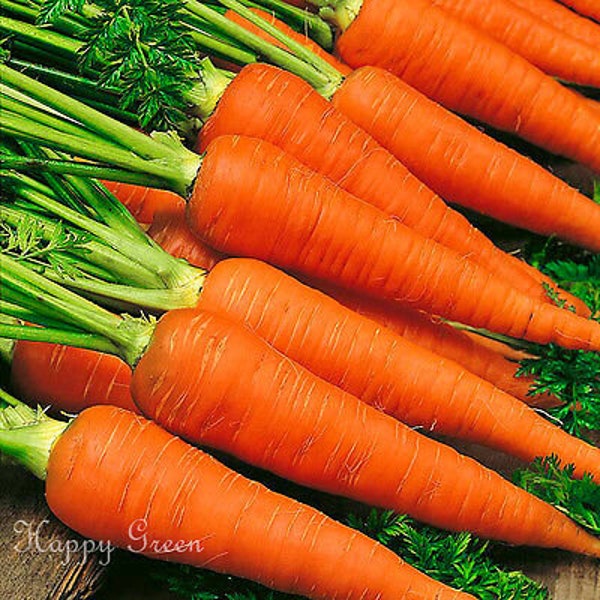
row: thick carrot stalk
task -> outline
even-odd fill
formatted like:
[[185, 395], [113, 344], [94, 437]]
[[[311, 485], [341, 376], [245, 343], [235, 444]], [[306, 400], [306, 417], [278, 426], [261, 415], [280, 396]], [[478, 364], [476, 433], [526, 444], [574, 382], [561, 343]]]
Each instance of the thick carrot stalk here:
[[130, 394], [131, 368], [117, 357], [93, 351], [63, 345], [23, 341], [16, 342], [11, 363], [11, 383], [20, 396], [29, 403], [49, 406], [56, 412], [77, 413], [90, 406], [101, 404], [107, 404], [138, 412]]
[[107, 181], [103, 181], [103, 183], [109, 191], [115, 195], [119, 200], [131, 213], [138, 222], [142, 224], [152, 224], [157, 212], [166, 213], [176, 212], [184, 206], [184, 202], [180, 197], [173, 193], [165, 190], [159, 190], [137, 185]]
[[514, 133], [556, 154], [563, 155], [586, 165], [600, 173], [600, 119], [573, 93], [503, 45], [469, 25], [459, 21], [425, 0], [364, 0], [358, 15], [349, 27], [338, 39], [337, 49], [343, 61], [355, 68], [367, 65], [375, 65], [387, 69], [449, 109], [475, 118], [499, 129]]
[[[203, 152], [211, 141], [222, 135], [238, 134], [267, 140], [292, 155], [312, 169], [321, 173], [350, 193], [372, 204], [419, 233], [455, 250], [504, 278], [521, 291], [539, 300], [550, 301], [541, 283], [542, 276], [522, 262], [503, 253], [461, 215], [449, 207], [365, 132], [336, 110], [304, 81], [286, 71], [264, 64], [253, 64], [245, 67], [229, 86], [221, 98], [213, 114], [199, 134], [197, 150]], [[235, 20], [236, 12], [229, 16]]]
[[[547, 235], [557, 235], [594, 250], [600, 249], [600, 243], [596, 231], [600, 224], [600, 209], [594, 203], [536, 164], [494, 140], [398, 79], [394, 89], [394, 78], [374, 68], [363, 68], [348, 77], [333, 96], [333, 104], [395, 156], [431, 190], [413, 189], [412, 194], [433, 190], [445, 199], [517, 226]], [[399, 179], [401, 172], [394, 179], [389, 171], [374, 181], [365, 179], [359, 165], [335, 181], [356, 195], [386, 209], [411, 216], [411, 209], [382, 204], [382, 198], [394, 198], [389, 190], [395, 188], [404, 189]], [[455, 237], [448, 237], [450, 228], [441, 225], [438, 235], [429, 228], [425, 234], [429, 237], [439, 235], [439, 241], [458, 250], [471, 237], [453, 221]], [[239, 120], [227, 110], [227, 120], [246, 131], [254, 126], [255, 120], [251, 118]], [[249, 22], [230, 10], [228, 17], [244, 27], [256, 29]], [[286, 135], [280, 137], [273, 135], [268, 139], [273, 143], [290, 138], [290, 124], [284, 120]], [[562, 218], [565, 208], [568, 215], [578, 210], [582, 217], [573, 224]], [[322, 155], [317, 153], [310, 164], [311, 168], [322, 171]], [[585, 315], [589, 314], [581, 301], [569, 296], [569, 301]], [[381, 166], [362, 160], [370, 174], [379, 173]], [[299, 155], [293, 144], [286, 144], [285, 150], [306, 162], [307, 157]], [[235, 103], [236, 114], [247, 114], [248, 103]], [[209, 123], [204, 139], [209, 139], [217, 125]], [[264, 31], [255, 31], [264, 39], [272, 42], [273, 38]], [[222, 101], [233, 108], [233, 102], [226, 92]], [[285, 25], [280, 21], [272, 19], [273, 24], [283, 31]], [[275, 129], [276, 119], [269, 118], [267, 123]], [[530, 275], [540, 279], [536, 270], [529, 269]], [[227, 123], [220, 126], [221, 133], [227, 133]], [[274, 99], [259, 106], [270, 108]], [[220, 119], [218, 106], [213, 121]], [[254, 89], [259, 90], [261, 85], [258, 79]], [[318, 141], [317, 133], [308, 138]], [[336, 174], [324, 172], [332, 179]], [[410, 176], [405, 176], [406, 182], [410, 182]], [[553, 285], [546, 277], [545, 283]]]
[[526, 9], [541, 19], [573, 37], [585, 42], [596, 48], [600, 47], [600, 27], [586, 18], [582, 17], [554, 0], [510, 0], [515, 4]]
[[600, 556], [600, 541], [586, 534], [564, 515], [451, 448], [427, 438], [320, 379], [282, 355], [245, 328], [210, 313], [195, 309], [170, 312], [160, 320], [147, 350], [135, 368], [132, 383], [132, 395], [143, 413], [171, 432], [195, 444], [213, 447], [300, 484], [413, 515], [418, 519], [451, 530], [470, 530], [480, 535], [513, 543], [557, 547]]
[[421, 574], [380, 544], [305, 505], [269, 490], [229, 469], [210, 456], [167, 433], [156, 425], [130, 412], [111, 407], [95, 407], [87, 410], [74, 420], [52, 446], [47, 466], [46, 497], [50, 509], [63, 522], [82, 535], [154, 558], [179, 562], [251, 579], [278, 590], [302, 595], [312, 599], [346, 598], [350, 600], [430, 600], [473, 600], [473, 596], [453, 590]]
[[419, 179], [446, 199], [513, 225], [526, 228], [545, 235], [555, 235], [595, 251], [600, 251], [600, 206], [584, 196], [542, 168], [491, 138], [480, 133], [473, 127], [427, 98], [393, 75], [377, 68], [367, 67], [354, 71], [332, 99], [335, 106], [371, 135], [410, 169]]
[[595, 20], [595, 21], [600, 22], [600, 7], [596, 0], [559, 0], [564, 4], [568, 6], [580, 14]]
[[[600, 450], [572, 437], [540, 416], [517, 399], [504, 393], [492, 384], [468, 372], [460, 365], [412, 343], [374, 321], [343, 307], [334, 300], [261, 262], [234, 259], [221, 262], [210, 274], [199, 303], [200, 308], [220, 315], [248, 327], [282, 353], [325, 380], [406, 424], [488, 446], [532, 463], [537, 456], [558, 455], [564, 464], [574, 463], [580, 476], [587, 470], [600, 479]], [[281, 315], [277, 320], [269, 315]]]
[[478, 0], [430, 0], [432, 4], [487, 34], [525, 58], [546, 73], [566, 81], [589, 86], [600, 87], [600, 53], [598, 49], [578, 40], [536, 17], [527, 10], [519, 7], [510, 0], [494, 0], [484, 3]]
[[[278, 266], [368, 295], [406, 303], [431, 313], [476, 327], [542, 343], [554, 342], [576, 349], [600, 349], [600, 324], [549, 304], [539, 303], [517, 291], [475, 263], [404, 226], [381, 211], [357, 199], [268, 142], [245, 137], [221, 136], [209, 145], [188, 205], [188, 222], [205, 243], [228, 255], [262, 259]], [[240, 194], [240, 189], [253, 190], [247, 194]], [[275, 235], [265, 235], [266, 229]]]

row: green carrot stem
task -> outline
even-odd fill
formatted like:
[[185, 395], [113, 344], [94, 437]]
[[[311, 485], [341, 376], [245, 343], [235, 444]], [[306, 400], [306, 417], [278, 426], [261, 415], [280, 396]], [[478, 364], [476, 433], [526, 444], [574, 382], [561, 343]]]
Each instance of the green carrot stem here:
[[186, 97], [190, 102], [193, 107], [194, 114], [203, 121], [206, 121], [213, 113], [220, 99], [235, 76], [235, 74], [216, 68], [209, 58], [203, 58], [199, 65], [198, 69], [201, 80], [186, 93]]
[[0, 64], [0, 78], [5, 84], [21, 91], [44, 104], [81, 123], [115, 145], [118, 144], [137, 154], [142, 158], [162, 160], [180, 160], [185, 153], [182, 148], [174, 149], [173, 145], [166, 145], [111, 118], [106, 116], [78, 101], [17, 71], [4, 64]]
[[[183, 0], [183, 4], [189, 12], [210, 23], [216, 27], [227, 36], [239, 41], [248, 47], [266, 57], [274, 63], [296, 74], [306, 80], [316, 89], [329, 93], [332, 87], [341, 81], [341, 75], [329, 65], [325, 68], [317, 68], [312, 64], [313, 54], [309, 60], [301, 59], [287, 51], [268, 43], [260, 37], [248, 31], [244, 28], [234, 23], [216, 11], [202, 4], [197, 0]], [[298, 52], [299, 57], [305, 54], [303, 46]], [[255, 15], [248, 10], [253, 17]], [[243, 10], [246, 8], [240, 5]], [[268, 23], [264, 22], [269, 27]]]
[[69, 425], [69, 422], [62, 422], [48, 417], [41, 409], [35, 410], [18, 401], [3, 390], [0, 390], [0, 400], [8, 406], [0, 410], [0, 451], [8, 456], [12, 457], [29, 470], [37, 477], [44, 480], [46, 476], [48, 462], [53, 445]]
[[228, 43], [204, 32], [198, 29], [192, 27], [188, 33], [197, 46], [207, 53], [212, 55], [216, 55], [224, 59], [240, 65], [245, 65], [253, 63], [257, 61], [256, 54]]
[[72, 60], [77, 60], [80, 52], [83, 48], [83, 43], [49, 29], [38, 27], [33, 24], [6, 17], [0, 16], [0, 29], [4, 32], [26, 40], [43, 49]]
[[291, 5], [281, 0], [257, 0], [255, 1], [243, 0], [244, 5], [272, 9], [275, 13], [288, 23], [295, 25], [295, 28], [302, 30], [322, 47], [328, 51], [333, 48], [333, 35], [332, 28], [321, 18], [317, 15], [305, 9]]
[[[33, 323], [46, 327], [63, 329], [63, 324], [50, 318], [43, 317], [40, 313], [32, 309], [27, 308], [19, 304], [14, 304], [0, 299], [0, 321], [2, 320], [2, 316], [8, 316], [15, 319], [15, 325], [17, 320]], [[0, 337], [0, 357], [6, 359], [2, 352], [4, 339]]]
[[97, 164], [77, 163], [67, 160], [52, 160], [21, 157], [1, 157], [0, 162], [2, 169], [26, 173], [41, 170], [52, 173], [63, 174], [101, 179], [163, 189], [165, 184], [163, 179], [141, 173]]

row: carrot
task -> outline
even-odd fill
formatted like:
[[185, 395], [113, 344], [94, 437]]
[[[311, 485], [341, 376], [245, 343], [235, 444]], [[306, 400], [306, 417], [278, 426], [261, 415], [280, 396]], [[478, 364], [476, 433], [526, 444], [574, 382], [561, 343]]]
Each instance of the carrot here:
[[70, 413], [79, 412], [85, 408], [98, 404], [107, 404], [138, 412], [130, 393], [131, 369], [122, 360], [116, 357], [88, 350], [55, 344], [21, 341], [16, 342], [11, 363], [11, 383], [20, 396], [30, 404], [37, 403], [51, 406], [55, 412], [64, 411]]
[[151, 224], [153, 221], [157, 212], [167, 212], [165, 213], [177, 212], [178, 208], [184, 205], [181, 198], [169, 191], [153, 189], [143, 186], [107, 181], [102, 181], [109, 191], [115, 195], [127, 208], [138, 222], [144, 224]]
[[580, 14], [595, 20], [595, 21], [600, 22], [600, 7], [596, 0], [559, 0], [564, 4]]
[[578, 97], [509, 49], [467, 24], [459, 21], [434, 6], [427, 0], [364, 0], [358, 16], [337, 40], [337, 50], [343, 61], [355, 68], [367, 65], [377, 65], [394, 73], [426, 95], [454, 111], [469, 115], [498, 129], [512, 132], [553, 153], [566, 156], [600, 172], [600, 117], [592, 113]]
[[461, 366], [411, 342], [375, 322], [344, 307], [324, 294], [305, 286], [267, 265], [254, 261], [234, 259], [221, 262], [210, 274], [198, 307], [246, 326], [283, 354], [323, 379], [406, 424], [491, 447], [530, 462], [538, 456], [558, 455], [564, 464], [576, 463], [579, 475], [586, 470], [600, 478], [600, 451], [569, 435], [544, 419], [521, 402], [467, 371]]
[[[67, 525], [84, 536], [157, 559], [172, 560], [215, 571], [248, 578], [278, 590], [302, 595], [312, 599], [345, 598], [352, 600], [429, 600], [474, 600], [472, 596], [451, 589], [418, 572], [385, 547], [308, 506], [271, 491], [229, 469], [207, 454], [172, 436], [156, 425], [130, 412], [113, 407], [94, 407], [85, 411], [70, 424], [44, 419], [43, 425], [54, 424], [53, 436], [40, 437], [44, 456], [16, 430], [0, 431], [0, 442], [5, 451], [23, 450], [35, 456], [45, 482], [46, 500], [52, 512]], [[28, 422], [21, 427], [35, 437], [36, 425]]]
[[557, 2], [553, 0], [510, 0], [515, 4], [526, 9], [548, 23], [568, 34], [589, 44], [593, 47], [600, 47], [600, 27], [589, 20], [580, 16]]
[[[148, 235], [170, 254], [178, 258], [184, 258], [193, 265], [209, 270], [213, 268], [224, 256], [217, 252], [193, 235], [186, 221], [184, 205], [180, 205], [176, 211], [160, 211], [155, 214], [153, 222], [148, 231]], [[151, 194], [157, 190], [150, 190]]]
[[445, 529], [472, 531], [480, 535], [513, 543], [558, 547], [600, 556], [600, 541], [588, 536], [563, 515], [455, 450], [429, 439], [313, 375], [277, 352], [247, 329], [204, 311], [193, 309], [168, 312], [158, 323], [149, 346], [134, 370], [131, 393], [143, 413], [169, 431], [193, 443], [212, 447], [300, 484], [408, 514]]
[[[522, 353], [511, 352], [508, 347], [503, 345], [501, 353], [496, 347], [491, 351], [484, 345], [491, 341], [478, 335], [479, 342], [472, 340], [467, 332], [461, 332], [448, 325], [436, 321], [432, 317], [413, 310], [347, 293], [342, 290], [316, 283], [316, 287], [320, 288], [336, 300], [356, 312], [383, 325], [411, 342], [458, 363], [474, 374], [492, 383], [498, 388], [530, 405], [542, 407], [556, 406], [556, 398], [543, 394], [533, 397], [528, 394], [533, 379], [529, 377], [515, 378], [517, 367], [515, 363], [507, 360], [503, 352], [515, 361], [523, 358]], [[195, 266], [212, 269], [222, 257], [191, 234], [181, 218], [172, 220], [169, 218], [165, 219], [165, 229], [155, 231], [157, 218], [148, 233], [166, 250], [178, 257], [184, 258]]]
[[[550, 301], [541, 283], [547, 280], [538, 272], [499, 250], [461, 215], [451, 209], [367, 134], [337, 111], [305, 82], [292, 74], [264, 64], [247, 65], [224, 92], [213, 114], [199, 134], [197, 149], [203, 153], [210, 142], [221, 135], [238, 134], [267, 140], [327, 177], [352, 194], [376, 206], [414, 230], [474, 260], [508, 281], [523, 292], [539, 300]], [[582, 314], [588, 314], [580, 301], [577, 305]]]
[[536, 17], [528, 11], [515, 5], [511, 0], [494, 0], [484, 3], [478, 0], [430, 0], [433, 5], [480, 30], [525, 58], [546, 73], [567, 81], [582, 85], [600, 87], [600, 53], [597, 48], [578, 40]]
[[[521, 294], [471, 261], [436, 243], [419, 235], [373, 207], [355, 198], [267, 142], [244, 137], [222, 136], [209, 144], [188, 205], [188, 221], [205, 243], [225, 254], [261, 259], [293, 271], [369, 295], [410, 304], [434, 314], [477, 327], [543, 343], [551, 341], [581, 349], [600, 349], [600, 325], [549, 304], [541, 304]], [[265, 230], [274, 231], [275, 235], [265, 236]]]
[[367, 67], [354, 72], [332, 99], [333, 104], [393, 154], [427, 185], [446, 199], [513, 225], [526, 228], [544, 235], [555, 235], [596, 252], [600, 250], [600, 206], [516, 152], [483, 135], [470, 125], [425, 97], [393, 75], [379, 69]]
[[[557, 399], [550, 395], [542, 394], [534, 396], [528, 395], [534, 380], [530, 377], [516, 377], [518, 366], [512, 357], [507, 357], [496, 347], [487, 347], [487, 338], [472, 339], [467, 332], [461, 332], [429, 315], [414, 310], [398, 308], [386, 303], [337, 290], [326, 289], [327, 293], [340, 303], [354, 311], [384, 326], [405, 339], [441, 357], [457, 363], [476, 376], [489, 382], [497, 388], [529, 405], [546, 408], [557, 405]], [[502, 350], [509, 350], [507, 346]]]
[[[363, 67], [345, 79], [332, 98], [332, 103], [391, 153], [421, 181], [445, 199], [517, 226], [546, 235], [556, 235], [596, 251], [600, 250], [597, 230], [600, 225], [600, 207], [536, 164], [484, 134], [400, 80], [376, 68]], [[394, 181], [388, 172], [365, 188], [357, 186], [353, 193], [370, 201], [391, 196], [389, 189], [402, 189], [400, 182], [381, 188], [387, 180]], [[251, 106], [253, 112], [271, 106], [272, 101], [234, 105], [237, 112], [246, 114]], [[254, 119], [239, 120], [227, 110], [227, 118], [248, 130], [254, 123]], [[247, 28], [252, 25], [231, 11], [228, 18]], [[458, 249], [460, 242], [453, 242], [446, 237], [442, 243]], [[569, 297], [569, 301], [586, 313], [581, 301]], [[469, 238], [463, 230], [456, 229], [457, 240]], [[260, 36], [268, 41], [273, 39], [263, 31]], [[274, 25], [283, 30], [281, 21], [273, 20]], [[269, 117], [269, 130], [277, 121]], [[369, 173], [378, 173], [374, 166], [369, 165]], [[285, 151], [295, 153], [289, 144]], [[219, 120], [219, 105], [214, 119]], [[227, 125], [221, 125], [221, 131], [225, 133]], [[286, 127], [286, 140], [289, 124], [284, 120]], [[535, 271], [530, 271], [531, 275], [539, 278]], [[319, 152], [318, 159], [320, 165], [323, 161]], [[278, 143], [272, 135], [269, 141]]]

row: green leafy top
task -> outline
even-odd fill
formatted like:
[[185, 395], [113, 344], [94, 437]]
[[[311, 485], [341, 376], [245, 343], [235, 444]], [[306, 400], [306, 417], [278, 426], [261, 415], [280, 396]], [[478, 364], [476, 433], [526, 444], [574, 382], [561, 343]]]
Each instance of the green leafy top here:
[[562, 466], [559, 459], [555, 456], [538, 459], [526, 469], [517, 470], [513, 477], [514, 482], [524, 489], [556, 507], [593, 534], [600, 536], [600, 484], [587, 474], [580, 478], [573, 478], [574, 466], [570, 465]]

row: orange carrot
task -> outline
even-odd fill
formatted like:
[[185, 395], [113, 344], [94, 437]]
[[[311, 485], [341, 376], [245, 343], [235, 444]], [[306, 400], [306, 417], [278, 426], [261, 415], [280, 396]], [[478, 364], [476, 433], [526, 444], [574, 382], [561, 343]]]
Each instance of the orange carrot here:
[[185, 205], [180, 197], [173, 193], [165, 190], [159, 190], [141, 186], [107, 181], [102, 181], [108, 190], [116, 196], [119, 200], [131, 213], [138, 222], [142, 224], [151, 224], [157, 212], [178, 212], [176, 211]]
[[364, 0], [357, 17], [337, 41], [337, 49], [343, 61], [353, 67], [376, 65], [387, 69], [449, 109], [475, 118], [501, 130], [512, 132], [554, 153], [569, 157], [600, 173], [600, 117], [592, 112], [576, 95], [498, 42], [469, 25], [455, 19], [426, 0]]
[[170, 254], [178, 258], [184, 258], [193, 265], [208, 270], [212, 269], [224, 256], [217, 252], [193, 235], [186, 221], [184, 205], [180, 205], [177, 211], [161, 211], [156, 213], [151, 226], [148, 231], [148, 235]]
[[479, 0], [430, 0], [432, 4], [487, 34], [525, 58], [546, 73], [567, 81], [588, 86], [600, 87], [600, 52], [595, 48], [564, 33], [508, 0], [494, 0], [484, 3]]
[[[411, 309], [358, 296], [330, 286], [315, 284], [321, 289], [341, 303], [358, 313], [383, 325], [406, 339], [435, 353], [458, 363], [472, 373], [493, 384], [500, 389], [530, 405], [541, 407], [556, 406], [556, 398], [543, 394], [532, 397], [528, 393], [533, 380], [529, 377], [514, 377], [517, 370], [516, 361], [523, 358], [523, 353], [511, 352], [507, 346], [502, 345], [502, 353], [497, 348], [488, 349], [485, 344], [490, 340], [476, 336], [480, 341], [472, 340], [467, 332], [461, 332], [436, 320], [432, 317]], [[184, 258], [196, 266], [212, 269], [222, 257], [190, 233], [187, 226], [183, 227], [183, 219], [175, 219], [175, 227], [169, 217], [165, 222], [165, 229], [155, 231], [157, 218], [148, 233], [166, 250], [178, 257]]]
[[568, 518], [535, 497], [505, 481], [500, 476], [450, 448], [425, 437], [313, 375], [280, 354], [245, 328], [198, 309], [171, 311], [159, 321], [149, 346], [134, 370], [131, 393], [141, 410], [164, 428], [193, 443], [219, 449], [252, 464], [309, 487], [354, 498], [362, 502], [412, 514], [415, 518], [451, 530], [469, 530], [483, 536], [519, 544], [559, 547], [600, 557], [600, 541], [584, 533]]
[[589, 20], [575, 13], [557, 2], [553, 0], [510, 0], [515, 4], [526, 9], [541, 19], [568, 34], [587, 43], [596, 48], [600, 46], [600, 27]]
[[[64, 523], [84, 536], [157, 559], [174, 561], [254, 580], [272, 588], [318, 600], [343, 597], [349, 600], [475, 600], [472, 596], [451, 589], [421, 574], [379, 543], [339, 523], [310, 507], [271, 491], [229, 469], [210, 456], [166, 432], [156, 425], [130, 412], [113, 407], [94, 407], [85, 411], [69, 425], [51, 420], [58, 432], [45, 445], [45, 474], [46, 499], [51, 510]], [[18, 431], [0, 432], [2, 446], [19, 446]], [[35, 424], [29, 423], [23, 426], [34, 434]], [[27, 440], [20, 444], [28, 449]]]
[[368, 132], [428, 186], [442, 195], [447, 201], [454, 202], [513, 225], [526, 228], [545, 235], [555, 235], [595, 251], [600, 251], [600, 207], [542, 168], [510, 149], [495, 141], [425, 97], [393, 75], [380, 69], [367, 67], [353, 73], [331, 100], [343, 113]]
[[29, 403], [50, 406], [54, 412], [76, 413], [90, 406], [101, 404], [113, 405], [137, 412], [130, 393], [131, 369], [119, 358], [93, 351], [55, 344], [23, 341], [18, 341], [15, 346], [11, 364], [11, 383], [20, 396]]
[[346, 308], [327, 296], [302, 284], [268, 265], [255, 261], [235, 259], [221, 262], [209, 275], [198, 306], [249, 328], [280, 352], [325, 380], [406, 424], [484, 445], [531, 462], [538, 456], [558, 455], [564, 464], [574, 463], [580, 476], [586, 470], [600, 479], [600, 451], [561, 430], [516, 399], [467, 371], [461, 366], [411, 342], [373, 321]]
[[571, 8], [578, 13], [595, 20], [595, 21], [600, 22], [600, 7], [598, 4], [597, 0], [561, 0], [559, 1]]
[[188, 205], [188, 221], [195, 232], [213, 248], [228, 255], [258, 258], [296, 272], [372, 296], [403, 302], [454, 321], [541, 343], [555, 342], [570, 348], [600, 349], [600, 324], [549, 304], [542, 304], [520, 293], [473, 262], [409, 229], [379, 210], [357, 199], [266, 141], [246, 137], [223, 136], [209, 144]]
[[364, 316], [384, 326], [403, 338], [436, 354], [459, 364], [469, 372], [489, 382], [499, 389], [531, 406], [548, 408], [557, 405], [557, 399], [551, 395], [543, 394], [532, 396], [528, 394], [534, 381], [533, 377], [516, 377], [518, 366], [516, 361], [522, 358], [513, 357], [511, 352], [508, 357], [502, 352], [511, 350], [505, 346], [501, 350], [496, 346], [487, 347], [487, 339], [480, 336], [471, 336], [466, 332], [461, 332], [431, 316], [414, 310], [399, 308], [383, 302], [338, 290], [325, 289], [328, 294], [343, 305]]
[[[363, 67], [346, 79], [332, 98], [334, 105], [399, 159], [420, 180], [445, 199], [517, 226], [547, 235], [556, 235], [594, 250], [600, 250], [600, 242], [596, 232], [600, 224], [600, 207], [536, 164], [487, 136], [404, 83], [379, 69]], [[391, 198], [390, 189], [403, 189], [399, 182], [385, 187], [383, 182], [395, 180], [386, 173], [362, 189], [356, 183], [353, 193], [371, 202], [376, 198]], [[227, 118], [248, 128], [254, 126], [253, 119], [238, 119], [227, 110]], [[249, 104], [255, 110], [267, 110], [277, 98]], [[236, 114], [247, 114], [249, 105], [241, 102], [235, 105]], [[227, 13], [239, 24], [251, 29], [250, 23], [233, 13]], [[589, 315], [580, 301], [569, 297], [569, 301]], [[313, 155], [313, 162], [323, 163], [321, 152]], [[268, 118], [267, 132], [277, 123], [276, 119]], [[443, 243], [456, 249], [460, 247], [445, 237]], [[378, 173], [380, 168], [369, 165], [369, 173]], [[269, 34], [256, 32], [268, 41], [273, 41]], [[287, 134], [280, 139], [287, 140], [288, 121], [282, 119]], [[255, 98], [260, 88], [257, 79], [255, 91], [251, 97]], [[273, 20], [274, 25], [283, 30], [281, 21]], [[305, 135], [312, 142], [318, 134]], [[296, 152], [290, 143], [285, 151]], [[227, 132], [227, 125], [221, 125], [221, 133]], [[309, 116], [319, 122], [322, 116]], [[269, 141], [278, 144], [274, 134]], [[465, 234], [455, 230], [459, 239]], [[306, 119], [304, 127], [313, 122]], [[320, 170], [311, 163], [311, 169]], [[304, 163], [307, 158], [298, 156]], [[592, 106], [586, 98], [585, 105]]]
[[[524, 263], [500, 251], [461, 215], [450, 208], [391, 155], [382, 148], [367, 134], [343, 116], [305, 82], [291, 74], [263, 63], [246, 66], [229, 86], [221, 98], [213, 114], [199, 134], [197, 150], [203, 152], [211, 141], [222, 135], [237, 134], [264, 139], [276, 145], [316, 171], [326, 176], [352, 194], [381, 209], [417, 232], [459, 252], [504, 278], [521, 291], [539, 300], [550, 301], [541, 283], [547, 281], [541, 274]], [[582, 314], [588, 314], [580, 301], [577, 305]]]

